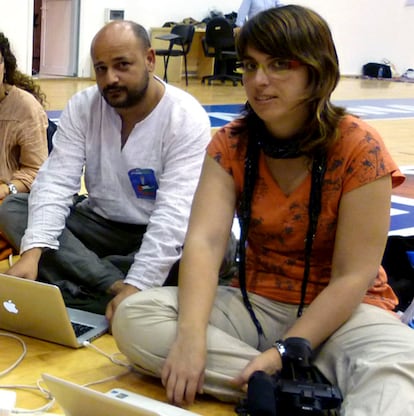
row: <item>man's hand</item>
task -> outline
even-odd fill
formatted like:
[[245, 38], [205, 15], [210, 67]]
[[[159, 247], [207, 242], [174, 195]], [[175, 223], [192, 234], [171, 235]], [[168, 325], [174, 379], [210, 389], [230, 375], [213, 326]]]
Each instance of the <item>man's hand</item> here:
[[38, 275], [38, 266], [39, 262], [42, 252], [42, 248], [33, 248], [23, 253], [18, 261], [4, 273], [6, 274], [24, 278], [31, 280], [36, 280]]
[[105, 315], [109, 322], [111, 322], [116, 309], [121, 302], [126, 298], [131, 295], [138, 292], [139, 289], [131, 285], [123, 283], [123, 281], [116, 281], [110, 288], [108, 292], [116, 295], [110, 302], [109, 302], [107, 306]]
[[114, 296], [115, 296], [121, 292], [124, 288], [125, 286], [123, 278], [114, 282], [106, 292]]

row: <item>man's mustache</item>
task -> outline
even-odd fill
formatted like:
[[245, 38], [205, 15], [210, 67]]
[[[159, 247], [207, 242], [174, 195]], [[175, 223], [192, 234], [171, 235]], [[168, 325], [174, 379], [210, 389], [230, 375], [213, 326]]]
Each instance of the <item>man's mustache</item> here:
[[127, 89], [126, 87], [114, 86], [108, 86], [103, 89], [104, 94], [105, 93], [114, 91], [113, 92], [127, 91]]

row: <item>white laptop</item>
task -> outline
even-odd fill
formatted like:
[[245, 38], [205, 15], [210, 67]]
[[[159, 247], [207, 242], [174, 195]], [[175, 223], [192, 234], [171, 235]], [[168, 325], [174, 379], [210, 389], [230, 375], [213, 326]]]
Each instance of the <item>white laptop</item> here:
[[82, 347], [84, 341], [90, 341], [105, 333], [109, 327], [105, 316], [66, 307], [59, 288], [53, 285], [7, 275], [0, 273], [0, 329], [13, 332], [75, 348]]
[[48, 374], [43, 374], [42, 377], [49, 390], [63, 410], [66, 416], [122, 416], [200, 416], [200, 415], [181, 408], [122, 389], [113, 389], [106, 393], [102, 393], [67, 381]]

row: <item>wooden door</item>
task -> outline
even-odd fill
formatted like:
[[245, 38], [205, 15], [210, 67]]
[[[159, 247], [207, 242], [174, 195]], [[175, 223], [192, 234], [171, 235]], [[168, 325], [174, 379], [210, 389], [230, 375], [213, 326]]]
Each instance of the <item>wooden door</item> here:
[[78, 35], [79, 9], [79, 0], [43, 0], [41, 10], [41, 35], [40, 58], [40, 67], [39, 74], [46, 75], [77, 76]]

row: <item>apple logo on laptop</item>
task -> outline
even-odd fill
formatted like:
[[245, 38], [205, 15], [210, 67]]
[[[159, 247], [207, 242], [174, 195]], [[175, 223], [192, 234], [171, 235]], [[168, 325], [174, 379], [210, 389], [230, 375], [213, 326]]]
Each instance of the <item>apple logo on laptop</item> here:
[[16, 306], [15, 304], [12, 300], [8, 300], [8, 301], [3, 302], [3, 305], [6, 310], [11, 313], [17, 314], [19, 311]]

